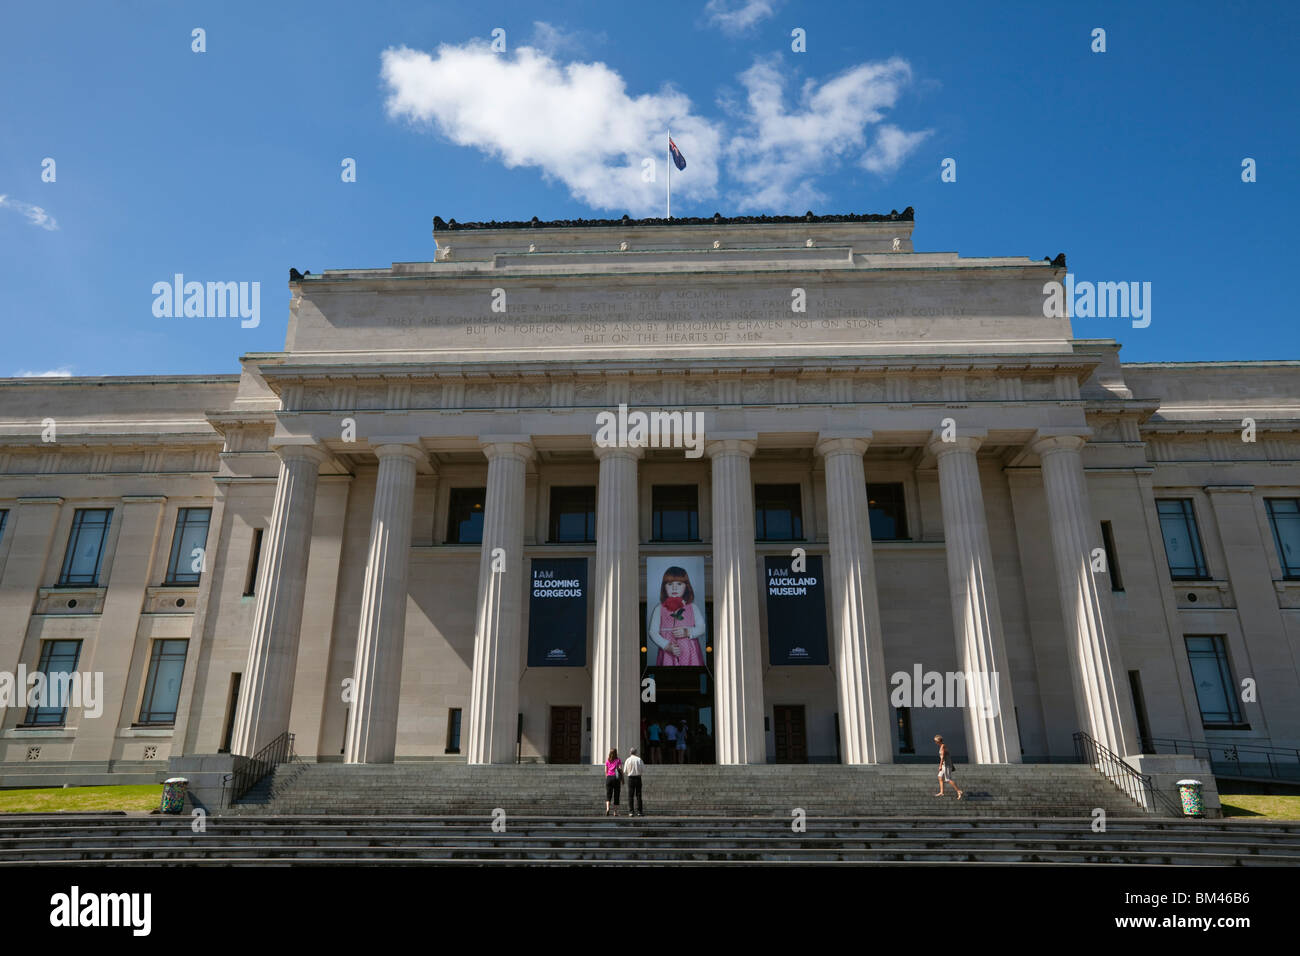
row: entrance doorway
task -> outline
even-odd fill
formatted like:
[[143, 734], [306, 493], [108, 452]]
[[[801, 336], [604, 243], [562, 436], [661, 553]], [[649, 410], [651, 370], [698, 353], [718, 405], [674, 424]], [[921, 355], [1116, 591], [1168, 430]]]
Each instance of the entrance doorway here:
[[549, 762], [561, 764], [578, 764], [581, 760], [581, 749], [582, 735], [580, 706], [552, 706], [551, 711], [551, 721], [549, 755]]
[[774, 705], [775, 763], [807, 763], [807, 748], [805, 710], [804, 705]]
[[[715, 733], [712, 676], [705, 667], [679, 667], [649, 667], [644, 675], [655, 680], [655, 700], [641, 702], [641, 752], [646, 762], [710, 764], [715, 762]], [[653, 744], [652, 727], [657, 727], [658, 747]], [[680, 746], [677, 742], [685, 730], [685, 746]], [[671, 735], [667, 728], [670, 723], [673, 727]]]

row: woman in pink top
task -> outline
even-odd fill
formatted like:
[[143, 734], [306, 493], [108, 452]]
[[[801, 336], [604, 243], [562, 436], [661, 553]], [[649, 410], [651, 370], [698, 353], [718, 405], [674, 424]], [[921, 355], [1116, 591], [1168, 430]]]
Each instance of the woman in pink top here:
[[616, 811], [611, 813], [611, 799], [613, 807], [617, 807], [619, 803], [619, 796], [621, 780], [622, 764], [616, 749], [611, 749], [605, 763], [606, 815], [617, 815]]

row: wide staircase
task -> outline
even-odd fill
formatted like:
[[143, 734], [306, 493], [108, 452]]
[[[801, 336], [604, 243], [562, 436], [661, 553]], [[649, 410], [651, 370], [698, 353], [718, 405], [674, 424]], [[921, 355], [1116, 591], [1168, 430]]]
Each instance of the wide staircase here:
[[809, 816], [802, 831], [790, 817], [656, 817], [636, 818], [507, 816], [494, 822], [491, 817], [351, 816], [214, 816], [199, 824], [188, 816], [69, 815], [0, 817], [0, 867], [76, 865], [80, 867], [184, 865], [233, 866], [556, 865], [923, 865], [988, 864], [1063, 865], [1295, 866], [1300, 863], [1300, 824], [1108, 818], [1104, 832], [1094, 832], [1087, 818], [850, 818]]
[[[829, 765], [648, 765], [643, 779], [647, 813], [670, 816], [757, 816], [789, 818], [795, 808], [819, 816], [884, 817], [958, 816], [965, 818], [1020, 816], [1088, 817], [1096, 807], [1121, 816], [1143, 816], [1145, 811], [1095, 770], [1079, 764], [958, 765], [954, 777], [966, 794], [959, 802], [950, 789], [943, 799], [935, 796], [937, 781], [932, 767], [900, 764], [855, 766]], [[604, 779], [602, 766], [544, 765], [471, 766], [412, 762], [387, 765], [284, 764], [245, 796], [231, 813], [486, 815], [499, 808], [508, 813], [558, 817], [603, 815]]]

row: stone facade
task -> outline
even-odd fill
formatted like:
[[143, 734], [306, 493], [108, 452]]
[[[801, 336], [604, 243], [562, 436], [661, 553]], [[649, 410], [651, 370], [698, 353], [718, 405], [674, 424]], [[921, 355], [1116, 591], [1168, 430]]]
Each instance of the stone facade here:
[[[519, 714], [523, 760], [550, 758], [551, 707], [581, 707], [583, 760], [636, 743], [647, 556], [703, 555], [711, 610], [716, 757], [722, 763], [776, 760], [775, 707], [804, 707], [806, 759], [869, 763], [906, 758], [889, 692], [895, 672], [995, 671], [1000, 710], [912, 707], [908, 721], [918, 755], [936, 732], [975, 762], [1070, 758], [1078, 729], [1122, 755], [1137, 755], [1149, 737], [1300, 746], [1300, 581], [1287, 576], [1266, 501], [1300, 498], [1300, 362], [1122, 364], [1115, 340], [1074, 338], [1069, 319], [1043, 317], [1043, 283], [1064, 278], [1064, 264], [913, 251], [910, 218], [801, 222], [614, 223], [458, 229], [439, 234], [437, 261], [294, 277], [286, 351], [243, 356], [240, 375], [0, 381], [0, 669], [37, 671], [47, 642], [79, 642], [78, 672], [103, 672], [102, 714], [71, 706], [60, 724], [31, 726], [24, 706], [3, 710], [0, 765], [100, 765], [221, 752], [252, 754], [289, 729], [307, 759], [374, 762], [433, 757], [483, 763], [514, 761]], [[824, 558], [829, 666], [771, 665], [762, 560], [795, 548]], [[590, 578], [587, 667], [527, 667], [528, 565], [536, 557], [586, 557]], [[619, 408], [702, 412], [705, 454], [688, 458], [680, 448], [597, 448], [597, 414]], [[1205, 725], [1184, 637], [1217, 637], [1234, 683], [1254, 681], [1230, 726]], [[756, 539], [753, 487], [777, 482], [801, 488], [802, 541]], [[1156, 499], [1190, 500], [1205, 573], [1173, 579]], [[596, 486], [596, 541], [552, 544], [548, 516], [552, 488]], [[653, 541], [652, 487], [663, 483], [697, 487], [699, 541]], [[94, 582], [67, 582], [65, 555], [79, 508], [113, 510]], [[167, 583], [182, 508], [210, 508], [204, 567], [196, 583]], [[173, 720], [142, 719], [159, 641], [186, 641]], [[866, 483], [900, 485], [908, 537], [872, 542]], [[486, 488], [482, 543], [447, 543], [453, 490]], [[1095, 566], [1106, 522], [1122, 583]], [[455, 709], [463, 718], [460, 748], [448, 748]]]

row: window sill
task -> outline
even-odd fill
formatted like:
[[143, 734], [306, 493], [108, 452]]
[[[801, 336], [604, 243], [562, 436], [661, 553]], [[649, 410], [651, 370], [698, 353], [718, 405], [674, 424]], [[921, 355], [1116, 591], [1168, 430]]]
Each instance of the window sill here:
[[57, 727], [40, 728], [19, 726], [3, 732], [4, 738], [60, 738], [71, 739], [75, 736], [77, 728]]
[[174, 724], [165, 726], [134, 726], [118, 730], [118, 738], [147, 737], [172, 737], [174, 733]]
[[1238, 724], [1222, 723], [1203, 723], [1203, 730], [1212, 731], [1230, 731], [1234, 732], [1247, 731], [1251, 731], [1251, 726], [1247, 723]]

